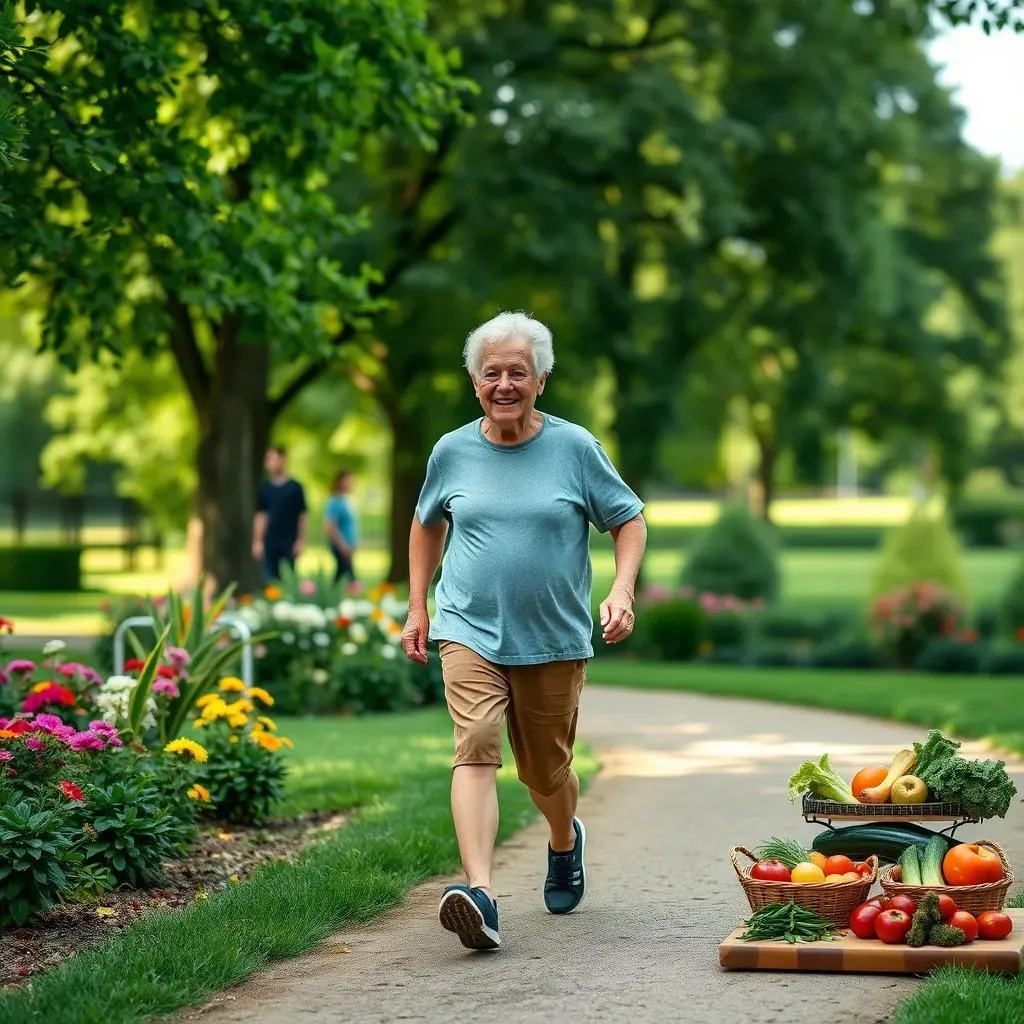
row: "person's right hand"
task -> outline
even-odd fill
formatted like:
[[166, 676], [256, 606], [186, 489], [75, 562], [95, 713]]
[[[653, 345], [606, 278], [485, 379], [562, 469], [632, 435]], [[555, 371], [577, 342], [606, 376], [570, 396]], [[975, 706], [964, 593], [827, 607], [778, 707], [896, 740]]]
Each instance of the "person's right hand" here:
[[427, 654], [427, 644], [429, 629], [429, 618], [426, 607], [411, 608], [410, 608], [402, 635], [402, 644], [405, 655], [409, 660], [422, 665], [426, 665], [428, 661]]
[[262, 561], [264, 557], [264, 545], [262, 541], [258, 540], [254, 540], [252, 546], [252, 554], [254, 559], [258, 561]]

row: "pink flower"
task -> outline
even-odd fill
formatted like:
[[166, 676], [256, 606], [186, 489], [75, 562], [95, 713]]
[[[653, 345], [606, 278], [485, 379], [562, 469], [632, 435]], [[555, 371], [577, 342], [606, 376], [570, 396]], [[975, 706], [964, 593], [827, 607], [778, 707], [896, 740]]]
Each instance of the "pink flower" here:
[[88, 730], [87, 732], [77, 733], [69, 740], [68, 745], [72, 750], [102, 750], [105, 748], [104, 737]]
[[166, 650], [167, 656], [171, 666], [178, 675], [183, 674], [184, 670], [190, 663], [191, 657], [188, 651], [182, 648], [170, 646]]
[[179, 689], [175, 681], [171, 679], [161, 678], [154, 681], [151, 691], [155, 694], [168, 697], [173, 699], [179, 697]]
[[680, 590], [680, 594], [684, 599], [688, 600], [693, 598], [694, 594], [694, 590], [692, 586], [688, 585], [684, 585]]
[[706, 611], [711, 612], [717, 610], [719, 603], [717, 595], [710, 593], [701, 593], [698, 600], [701, 607]]
[[116, 727], [111, 723], [101, 720], [96, 720], [89, 723], [89, 729], [94, 732], [102, 734], [114, 735], [117, 731]]
[[30, 660], [24, 659], [16, 659], [7, 664], [7, 672], [12, 675], [26, 675], [36, 671], [36, 664]]
[[34, 718], [33, 723], [37, 729], [51, 733], [55, 733], [66, 726], [58, 716], [44, 713], [39, 715]]
[[299, 584], [299, 591], [301, 595], [308, 597], [314, 596], [316, 592], [316, 584], [311, 580], [302, 580]]
[[348, 591], [352, 596], [357, 596], [363, 592], [364, 586], [362, 582], [358, 580], [352, 580], [348, 586]]
[[726, 610], [731, 611], [742, 611], [742, 602], [734, 595], [730, 594], [728, 595], [724, 595], [721, 599], [721, 607]]
[[8, 684], [10, 680], [8, 676], [3, 669], [0, 669], [0, 686]]
[[13, 753], [9, 750], [4, 749], [0, 749], [0, 763], [9, 761], [13, 759]]
[[255, 654], [256, 658], [261, 659], [265, 657], [267, 653], [267, 647], [262, 644], [258, 644], [255, 648]]
[[46, 747], [45, 743], [36, 737], [30, 736], [25, 739], [25, 746], [36, 751], [44, 751]]

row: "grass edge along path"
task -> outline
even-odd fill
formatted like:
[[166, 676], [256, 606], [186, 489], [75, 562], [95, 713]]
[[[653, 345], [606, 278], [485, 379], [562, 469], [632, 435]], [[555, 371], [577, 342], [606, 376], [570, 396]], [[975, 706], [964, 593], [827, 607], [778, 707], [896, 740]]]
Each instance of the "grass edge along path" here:
[[807, 668], [756, 668], [741, 666], [714, 666], [685, 663], [649, 663], [616, 658], [598, 659], [588, 667], [588, 685], [605, 685], [653, 691], [691, 692], [714, 697], [751, 699], [847, 713], [899, 723], [911, 723], [925, 730], [932, 727], [965, 739], [989, 741], [994, 747], [1024, 756], [1024, 702], [1010, 699], [1021, 688], [1018, 678], [1009, 676], [923, 674], [866, 670], [823, 670]]
[[[411, 888], [434, 877], [450, 874], [458, 867], [458, 853], [450, 818], [448, 771], [432, 764], [425, 774], [359, 808], [351, 822], [328, 841], [307, 848], [295, 863], [275, 862], [258, 869], [247, 883], [236, 885], [178, 911], [158, 911], [105, 942], [36, 977], [22, 989], [0, 992], [0, 1024], [137, 1024], [201, 1003], [204, 999], [246, 979], [273, 961], [304, 954], [341, 926], [367, 921], [400, 904]], [[499, 774], [500, 843], [537, 816], [525, 788], [517, 781], [510, 757]], [[576, 768], [585, 787], [598, 767], [591, 752], [582, 743], [577, 747]]]
[[[1018, 680], [1006, 677], [917, 675], [896, 673], [798, 669], [770, 669], [639, 663], [609, 658], [590, 665], [587, 684], [662, 691], [692, 692], [719, 697], [745, 698], [860, 714], [870, 717], [934, 727], [965, 738], [988, 740], [997, 746], [1024, 755], [1024, 701], [1008, 701], [1006, 696], [1020, 685]], [[898, 1006], [890, 1024], [1017, 1024], [1024, 1019], [1024, 974], [1013, 978], [962, 967], [943, 967], [929, 975], [919, 990]], [[1018, 889], [1008, 902], [1010, 906], [1024, 907], [1024, 890]]]

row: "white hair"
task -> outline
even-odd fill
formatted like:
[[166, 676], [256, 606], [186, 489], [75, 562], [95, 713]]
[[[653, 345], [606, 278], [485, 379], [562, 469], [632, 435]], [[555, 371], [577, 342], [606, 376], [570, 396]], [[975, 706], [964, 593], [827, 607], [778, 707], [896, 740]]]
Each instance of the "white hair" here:
[[522, 312], [503, 312], [479, 326], [468, 335], [464, 349], [464, 363], [471, 375], [478, 377], [482, 368], [483, 350], [486, 345], [520, 339], [527, 341], [530, 346], [535, 373], [540, 377], [550, 373], [554, 365], [553, 339], [550, 329], [539, 321]]

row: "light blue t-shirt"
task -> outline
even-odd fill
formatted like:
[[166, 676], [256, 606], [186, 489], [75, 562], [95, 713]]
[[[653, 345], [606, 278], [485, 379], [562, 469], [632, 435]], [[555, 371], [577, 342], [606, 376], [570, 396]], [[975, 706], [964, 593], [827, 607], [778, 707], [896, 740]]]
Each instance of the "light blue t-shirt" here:
[[350, 503], [347, 498], [342, 495], [334, 495], [329, 499], [326, 509], [326, 516], [336, 527], [344, 540], [354, 549], [357, 545], [357, 530], [355, 516]]
[[518, 665], [593, 658], [591, 600], [592, 574], [589, 553], [590, 524], [602, 532], [625, 523], [643, 510], [643, 502], [621, 479], [597, 439], [584, 428], [547, 414], [539, 431], [523, 444], [506, 446], [492, 443], [481, 432], [482, 418], [443, 436], [432, 450], [415, 514], [425, 527], [449, 519], [450, 536], [435, 597], [436, 609], [429, 639], [457, 641], [495, 664]]

